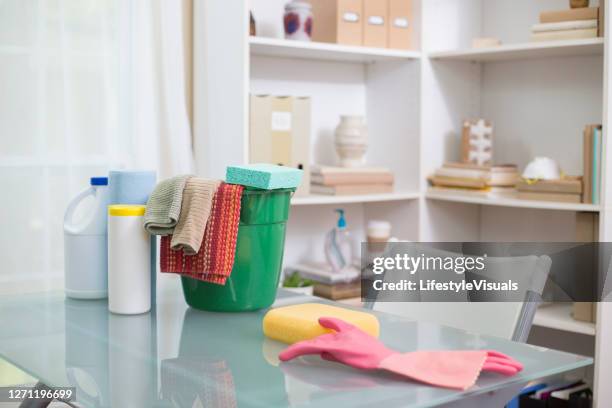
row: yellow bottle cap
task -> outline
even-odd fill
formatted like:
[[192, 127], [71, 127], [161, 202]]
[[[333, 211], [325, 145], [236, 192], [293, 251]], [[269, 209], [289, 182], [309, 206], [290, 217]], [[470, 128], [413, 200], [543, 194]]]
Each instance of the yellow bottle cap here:
[[108, 211], [109, 215], [114, 216], [144, 216], [146, 207], [145, 205], [108, 205]]

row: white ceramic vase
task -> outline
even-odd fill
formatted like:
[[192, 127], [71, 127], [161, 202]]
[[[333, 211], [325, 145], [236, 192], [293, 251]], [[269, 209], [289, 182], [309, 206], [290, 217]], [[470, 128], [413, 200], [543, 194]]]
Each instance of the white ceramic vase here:
[[365, 154], [367, 150], [367, 128], [363, 116], [342, 115], [340, 122], [335, 131], [335, 141], [336, 151], [339, 157], [341, 167], [357, 167], [362, 166], [365, 162]]
[[302, 0], [293, 0], [285, 5], [284, 24], [285, 38], [291, 40], [306, 41], [310, 41], [311, 39], [313, 20], [312, 8], [311, 4]]

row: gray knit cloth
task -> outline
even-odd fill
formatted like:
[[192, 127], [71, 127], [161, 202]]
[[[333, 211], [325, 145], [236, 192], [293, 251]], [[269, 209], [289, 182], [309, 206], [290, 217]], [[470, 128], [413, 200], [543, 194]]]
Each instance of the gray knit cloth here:
[[144, 217], [144, 227], [150, 234], [163, 236], [172, 234], [180, 216], [182, 202], [183, 192], [186, 182], [191, 176], [185, 175], [169, 178], [158, 183], [148, 200]]

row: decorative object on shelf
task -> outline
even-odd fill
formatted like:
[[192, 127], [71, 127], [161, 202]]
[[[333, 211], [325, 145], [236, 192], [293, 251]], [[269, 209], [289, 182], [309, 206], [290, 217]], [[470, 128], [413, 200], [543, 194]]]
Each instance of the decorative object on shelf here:
[[481, 166], [488, 166], [492, 164], [493, 130], [493, 125], [483, 119], [479, 119], [474, 121], [464, 120], [462, 135], [462, 162], [469, 163]]
[[367, 128], [363, 116], [350, 115], [342, 115], [339, 124], [336, 128], [335, 133], [335, 141], [336, 151], [339, 157], [341, 167], [357, 167], [362, 166], [365, 162], [365, 155], [367, 148]]
[[599, 204], [600, 198], [601, 172], [602, 150], [602, 125], [595, 124], [586, 126], [583, 133], [583, 178], [584, 182], [583, 201], [585, 203]]
[[370, 220], [367, 224], [367, 230], [366, 234], [368, 243], [384, 243], [388, 242], [391, 237], [391, 231], [392, 227], [390, 222], [382, 220]]
[[302, 182], [296, 191], [296, 195], [308, 195], [310, 187], [310, 143], [311, 121], [311, 103], [309, 97], [276, 96], [272, 95], [250, 95], [250, 140], [249, 163], [274, 163], [303, 170]]
[[598, 7], [547, 11], [541, 13], [539, 23], [532, 26], [531, 31], [531, 42], [545, 41], [566, 40], [590, 38], [594, 38], [598, 36], [600, 27], [599, 14], [600, 9]]
[[[367, 250], [370, 254], [379, 253], [383, 253], [387, 248], [387, 244], [391, 239], [391, 233], [392, 227], [390, 222], [382, 220], [369, 220], [367, 224], [366, 231]], [[393, 240], [397, 240], [394, 237]]]
[[571, 9], [578, 8], [585, 8], [589, 6], [589, 0], [571, 0], [569, 1]]
[[253, 15], [252, 11], [250, 11], [250, 19], [249, 30], [250, 36], [256, 36], [257, 32], [256, 27], [256, 22]]
[[363, 0], [310, 0], [312, 7], [312, 11], [316, 21], [313, 27], [312, 39], [315, 41], [357, 46], [362, 45], [363, 31]]
[[293, 0], [285, 5], [284, 24], [285, 38], [290, 40], [307, 41], [311, 41], [313, 22], [312, 6], [308, 3], [302, 0]]
[[492, 37], [477, 37], [472, 40], [472, 48], [478, 49], [481, 48], [489, 48], [499, 46], [502, 44], [500, 39]]
[[352, 168], [323, 166], [313, 165], [311, 175], [311, 192], [317, 194], [345, 195], [389, 193], [393, 191], [394, 176], [390, 170], [385, 168], [369, 167], [362, 167]]
[[545, 157], [535, 157], [526, 167], [522, 174], [522, 178], [530, 180], [557, 180], [561, 178], [562, 173], [558, 164], [552, 159]]

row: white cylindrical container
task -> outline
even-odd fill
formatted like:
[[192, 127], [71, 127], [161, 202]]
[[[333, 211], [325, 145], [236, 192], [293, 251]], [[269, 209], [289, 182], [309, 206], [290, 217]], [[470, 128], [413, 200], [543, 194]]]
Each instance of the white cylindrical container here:
[[151, 280], [150, 271], [151, 267], [150, 236], [143, 228], [143, 219], [145, 211], [145, 205], [110, 205], [108, 212], [108, 302], [110, 311], [119, 314], [138, 314], [148, 312], [151, 307]]

